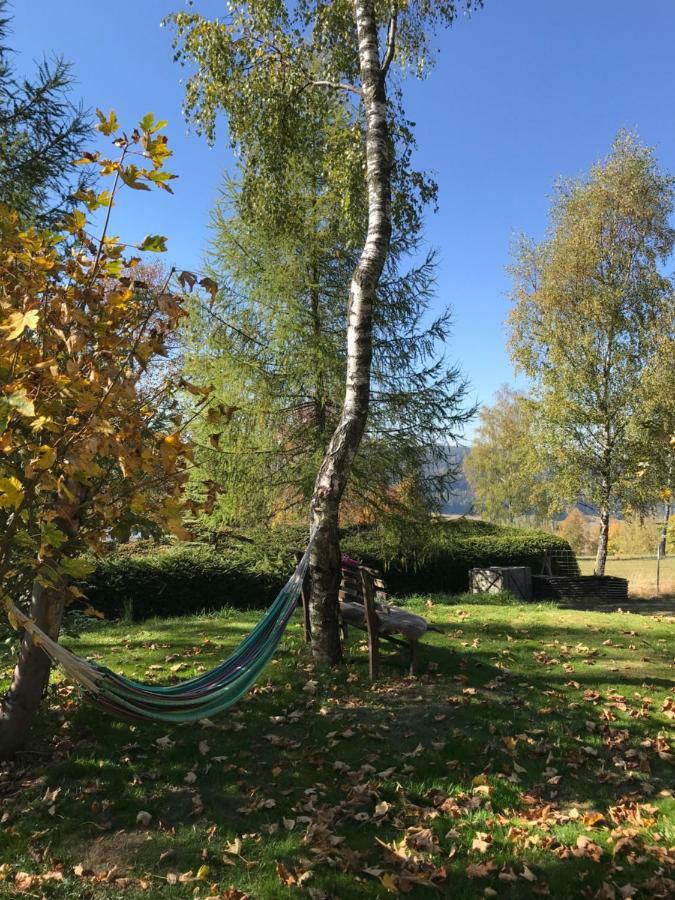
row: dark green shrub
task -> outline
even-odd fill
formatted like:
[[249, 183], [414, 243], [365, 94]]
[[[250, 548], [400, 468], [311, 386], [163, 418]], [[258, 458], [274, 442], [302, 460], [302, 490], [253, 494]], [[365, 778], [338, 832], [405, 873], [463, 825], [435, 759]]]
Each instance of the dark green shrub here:
[[[88, 601], [108, 617], [131, 616], [139, 620], [152, 616], [176, 616], [216, 610], [228, 605], [240, 608], [261, 608], [268, 605], [295, 566], [295, 551], [302, 548], [308, 536], [303, 526], [280, 526], [242, 534], [216, 534], [209, 543], [191, 543], [155, 548], [131, 547], [101, 560], [87, 587]], [[395, 596], [417, 593], [460, 593], [467, 590], [469, 568], [493, 565], [527, 565], [540, 572], [546, 552], [561, 575], [579, 571], [568, 542], [544, 532], [502, 527], [478, 521], [460, 519], [434, 522], [417, 545], [409, 542], [403, 557], [395, 533], [384, 533], [375, 527], [349, 528], [342, 531], [342, 551], [384, 571], [389, 591]]]
[[101, 560], [86, 587], [87, 596], [92, 605], [110, 618], [122, 617], [144, 619], [153, 616], [169, 617], [216, 610], [231, 605], [242, 609], [266, 606], [274, 598], [283, 579], [281, 565], [273, 572], [265, 572], [263, 565], [257, 569], [241, 556], [206, 545], [187, 544], [159, 548], [154, 553], [132, 554], [116, 554]]

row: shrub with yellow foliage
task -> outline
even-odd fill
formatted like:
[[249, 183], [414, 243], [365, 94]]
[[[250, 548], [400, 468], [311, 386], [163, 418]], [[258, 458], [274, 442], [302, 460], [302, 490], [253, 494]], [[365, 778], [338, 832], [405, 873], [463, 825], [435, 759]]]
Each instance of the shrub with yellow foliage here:
[[[130, 135], [120, 131], [114, 112], [107, 117], [99, 112], [99, 131], [112, 138], [120, 153], [114, 160], [88, 153], [78, 162], [98, 165], [101, 174], [113, 176], [112, 190], [80, 192], [80, 206], [67, 216], [60, 231], [23, 229], [15, 211], [0, 208], [0, 571], [3, 595], [23, 604], [30, 600], [32, 617], [55, 638], [58, 634], [65, 604], [81, 595], [76, 582], [87, 574], [89, 564], [81, 558], [82, 549], [97, 550], [105, 540], [156, 523], [182, 535], [183, 489], [192, 452], [169, 373], [152, 364], [167, 355], [167, 342], [185, 314], [180, 295], [169, 290], [169, 277], [161, 287], [143, 281], [140, 252], [165, 250], [165, 238], [152, 234], [136, 245], [125, 245], [107, 234], [111, 210], [122, 186], [147, 191], [152, 185], [168, 190], [172, 176], [162, 168], [170, 153], [160, 123], [148, 114]], [[0, 714], [0, 758], [21, 744], [48, 677], [46, 657], [24, 640], [12, 685]], [[88, 224], [91, 213], [103, 210], [103, 235], [94, 240]], [[206, 390], [200, 407], [210, 403]]]

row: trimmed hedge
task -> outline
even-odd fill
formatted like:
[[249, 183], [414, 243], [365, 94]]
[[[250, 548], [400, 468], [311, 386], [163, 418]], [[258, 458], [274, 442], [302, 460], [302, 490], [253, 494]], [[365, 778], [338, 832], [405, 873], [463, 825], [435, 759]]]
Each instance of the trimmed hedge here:
[[[136, 619], [193, 614], [231, 606], [243, 609], [265, 607], [270, 603], [294, 567], [295, 553], [306, 542], [306, 528], [299, 526], [280, 526], [243, 535], [229, 534], [215, 536], [211, 543], [185, 543], [162, 547], [133, 545], [100, 560], [85, 589], [90, 603], [110, 618], [125, 616]], [[579, 574], [575, 555], [566, 541], [544, 532], [503, 527], [473, 520], [460, 519], [434, 522], [418, 547], [402, 558], [396, 536], [383, 534], [376, 527], [348, 528], [341, 533], [342, 551], [384, 571], [389, 592], [395, 596], [417, 593], [460, 593], [467, 590], [469, 568], [493, 565], [527, 565], [540, 572], [545, 553], [551, 554], [554, 574]]]

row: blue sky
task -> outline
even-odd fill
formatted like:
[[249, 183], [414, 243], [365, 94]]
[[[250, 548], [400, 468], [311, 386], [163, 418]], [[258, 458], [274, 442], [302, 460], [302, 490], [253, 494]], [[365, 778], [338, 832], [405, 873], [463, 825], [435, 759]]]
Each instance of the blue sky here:
[[[440, 187], [439, 212], [428, 216], [426, 230], [429, 243], [441, 249], [437, 304], [451, 304], [456, 322], [448, 354], [460, 363], [479, 402], [489, 402], [498, 385], [515, 380], [505, 347], [509, 281], [505, 269], [513, 236], [523, 231], [537, 238], [543, 235], [552, 187], [557, 176], [579, 174], [607, 152], [619, 128], [636, 129], [644, 141], [655, 147], [664, 167], [675, 172], [675, 1], [666, 0], [488, 0], [483, 10], [439, 36], [437, 64], [427, 81], [406, 83], [407, 109], [416, 124], [419, 147], [417, 165], [434, 171]], [[132, 242], [157, 231], [170, 237], [168, 260], [186, 268], [200, 266], [208, 236], [209, 212], [216, 198], [223, 170], [233, 165], [223, 129], [214, 148], [186, 130], [181, 113], [183, 71], [172, 61], [171, 32], [158, 26], [163, 15], [182, 7], [182, 0], [120, 0], [103, 8], [86, 0], [13, 0], [13, 40], [19, 69], [28, 71], [43, 54], [60, 53], [73, 63], [77, 91], [87, 106], [116, 109], [121, 123], [132, 125], [148, 110], [169, 121], [167, 133], [174, 151], [175, 195], [127, 193], [115, 214], [113, 232]], [[224, 0], [195, 0], [195, 9], [214, 15], [224, 9]]]

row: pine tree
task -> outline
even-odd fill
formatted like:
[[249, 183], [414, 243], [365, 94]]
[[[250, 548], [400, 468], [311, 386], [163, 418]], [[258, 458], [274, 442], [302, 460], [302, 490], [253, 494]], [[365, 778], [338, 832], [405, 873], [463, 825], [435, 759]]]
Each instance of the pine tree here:
[[[215, 422], [197, 426], [200, 471], [226, 487], [212, 516], [215, 523], [304, 518], [318, 468], [339, 417], [345, 377], [344, 335], [348, 286], [358, 253], [350, 224], [317, 186], [321, 180], [310, 170], [305, 177], [295, 177], [292, 218], [282, 218], [256, 203], [255, 214], [249, 213], [239, 183], [227, 178], [222, 198], [214, 213], [210, 272], [222, 287], [212, 306], [195, 305], [185, 363], [188, 378], [215, 385], [224, 420], [220, 440], [210, 438]], [[378, 293], [374, 325], [371, 405], [367, 429], [358, 453], [342, 509], [342, 521], [407, 516], [437, 506], [455, 477], [449, 449], [473, 411], [465, 405], [467, 386], [456, 367], [445, 363], [445, 343], [449, 338], [450, 311], [429, 320], [429, 308], [434, 289], [435, 253], [420, 257], [420, 235], [402, 233], [395, 236]]]
[[70, 66], [61, 58], [41, 63], [32, 79], [19, 77], [13, 69], [11, 52], [6, 45], [10, 31], [6, 0], [0, 0], [0, 202], [21, 215], [23, 219], [41, 226], [53, 225], [73, 204], [73, 195], [89, 186], [93, 176], [71, 165], [81, 153], [82, 144], [91, 135], [91, 123], [82, 106], [74, 105], [70, 98], [72, 79]]

